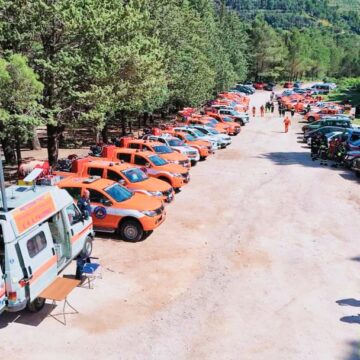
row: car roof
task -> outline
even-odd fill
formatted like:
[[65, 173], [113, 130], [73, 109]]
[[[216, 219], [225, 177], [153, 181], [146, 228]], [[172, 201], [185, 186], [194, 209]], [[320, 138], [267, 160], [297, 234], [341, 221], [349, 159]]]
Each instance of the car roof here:
[[120, 153], [125, 154], [129, 154], [138, 153], [142, 155], [151, 156], [149, 155], [154, 155], [154, 152], [148, 151], [139, 151], [139, 149], [122, 148], [118, 148], [116, 149], [115, 150], [115, 154], [119, 154]]
[[310, 131], [310, 133], [314, 133], [325, 130], [329, 130], [333, 129], [333, 131], [344, 131], [344, 129], [340, 127], [332, 126], [326, 126]]
[[60, 181], [58, 185], [61, 187], [67, 187], [71, 186], [76, 187], [85, 187], [91, 189], [103, 189], [115, 183], [114, 181], [97, 177], [68, 177]]
[[143, 144], [152, 145], [163, 145], [162, 143], [154, 141], [142, 139], [133, 139], [135, 140], [130, 140], [129, 143]]
[[100, 168], [109, 167], [116, 167], [118, 170], [122, 170], [130, 167], [131, 165], [127, 163], [123, 162], [116, 162], [105, 160], [98, 160], [92, 161], [92, 160], [85, 164], [89, 165], [88, 166]]

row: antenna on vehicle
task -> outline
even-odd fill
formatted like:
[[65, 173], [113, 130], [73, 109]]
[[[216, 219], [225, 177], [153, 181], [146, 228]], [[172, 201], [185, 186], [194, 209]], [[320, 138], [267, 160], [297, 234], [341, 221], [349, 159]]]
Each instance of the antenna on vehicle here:
[[3, 169], [2, 160], [0, 155], [0, 188], [2, 200], [2, 207], [6, 213], [8, 210], [7, 201], [5, 189], [5, 183]]

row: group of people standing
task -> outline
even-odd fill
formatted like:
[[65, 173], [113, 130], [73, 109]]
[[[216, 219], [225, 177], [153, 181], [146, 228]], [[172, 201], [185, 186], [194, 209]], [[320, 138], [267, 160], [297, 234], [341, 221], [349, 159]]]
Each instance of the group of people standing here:
[[320, 133], [313, 138], [312, 137], [311, 146], [311, 157], [313, 161], [320, 159], [320, 165], [328, 166], [328, 160], [332, 160], [335, 162], [332, 166], [337, 167], [342, 164], [343, 161], [346, 154], [346, 140], [339, 136], [335, 137], [328, 142], [326, 135]]
[[[273, 114], [275, 109], [275, 105], [274, 103], [275, 95], [273, 91], [270, 96], [270, 101], [265, 102], [265, 106], [261, 105], [259, 109], [261, 118], [265, 116], [265, 113], [269, 112]], [[290, 110], [286, 109], [280, 101], [278, 104], [278, 109], [280, 117], [285, 117], [284, 122], [283, 120], [284, 126], [284, 132], [287, 133], [291, 124], [291, 120], [288, 115], [286, 117], [286, 112]], [[254, 105], [252, 108], [252, 113], [253, 117], [256, 117], [257, 108]], [[290, 109], [291, 116], [292, 118], [295, 114], [295, 109]]]

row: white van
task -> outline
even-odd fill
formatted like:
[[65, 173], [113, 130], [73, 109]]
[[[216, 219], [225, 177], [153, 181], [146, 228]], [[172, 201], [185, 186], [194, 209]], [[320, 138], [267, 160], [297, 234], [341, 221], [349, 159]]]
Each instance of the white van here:
[[0, 313], [5, 310], [13, 312], [27, 308], [32, 311], [38, 311], [43, 307], [45, 300], [38, 297], [40, 293], [54, 281], [59, 273], [78, 255], [89, 256], [92, 250], [93, 231], [92, 220], [84, 218], [71, 197], [66, 191], [54, 186], [23, 186], [15, 185], [5, 189], [8, 211], [5, 211], [3, 203], [0, 196]]

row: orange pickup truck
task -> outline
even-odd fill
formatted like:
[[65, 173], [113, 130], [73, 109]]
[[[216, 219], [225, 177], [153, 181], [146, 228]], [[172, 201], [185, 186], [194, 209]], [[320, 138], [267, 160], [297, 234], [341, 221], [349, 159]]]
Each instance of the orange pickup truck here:
[[68, 191], [73, 198], [78, 198], [84, 194], [85, 190], [88, 190], [90, 194], [91, 214], [93, 220], [94, 230], [102, 232], [118, 233], [123, 240], [131, 242], [139, 241], [143, 238], [144, 234], [153, 230], [159, 226], [166, 218], [163, 202], [155, 197], [131, 192], [116, 182], [107, 179], [74, 177], [70, 176], [60, 181], [57, 186]]
[[124, 186], [131, 191], [145, 194], [155, 196], [167, 202], [171, 202], [174, 198], [174, 191], [169, 183], [155, 178], [150, 177], [141, 169], [132, 165], [118, 161], [114, 162], [101, 159], [82, 158], [72, 161], [70, 172], [58, 171], [54, 171], [54, 175], [60, 176], [63, 178], [71, 176], [85, 177], [92, 176], [99, 176], [99, 177], [115, 181]]
[[218, 122], [226, 125], [229, 127], [227, 133], [230, 135], [236, 136], [237, 135], [241, 132], [241, 127], [239, 123], [235, 122], [234, 122], [232, 118], [225, 115], [222, 115], [211, 112], [208, 112], [207, 115], [213, 118], [218, 121]]
[[138, 139], [134, 139], [126, 142], [126, 147], [132, 149], [136, 149], [149, 151], [153, 152], [157, 154], [171, 164], [177, 164], [189, 168], [191, 167], [191, 163], [190, 159], [186, 156], [174, 150], [170, 147], [163, 143], [154, 141]]
[[186, 124], [189, 125], [202, 125], [212, 127], [216, 129], [219, 133], [225, 134], [229, 134], [230, 131], [231, 133], [230, 127], [229, 125], [219, 122], [215, 119], [212, 117], [204, 115], [193, 115], [193, 116], [187, 119]]
[[205, 140], [198, 140], [196, 139], [191, 135], [187, 133], [183, 132], [168, 131], [167, 133], [171, 134], [171, 135], [180, 139], [190, 146], [197, 149], [199, 152], [200, 156], [200, 160], [205, 160], [209, 155], [213, 153], [212, 148], [212, 146], [210, 142]]
[[142, 151], [134, 149], [122, 148], [118, 148], [110, 146], [104, 151], [104, 155], [111, 161], [123, 161], [134, 165], [140, 167], [145, 170], [146, 169], [148, 175], [167, 182], [177, 191], [190, 181], [189, 169], [177, 164], [172, 164], [168, 162], [154, 153], [149, 151]]

